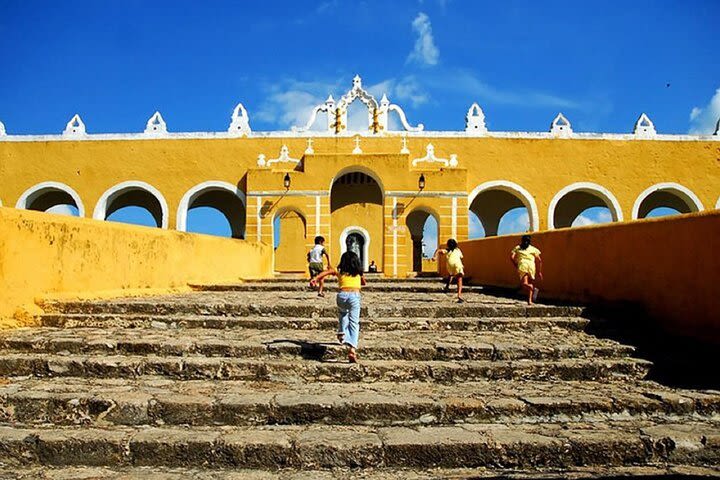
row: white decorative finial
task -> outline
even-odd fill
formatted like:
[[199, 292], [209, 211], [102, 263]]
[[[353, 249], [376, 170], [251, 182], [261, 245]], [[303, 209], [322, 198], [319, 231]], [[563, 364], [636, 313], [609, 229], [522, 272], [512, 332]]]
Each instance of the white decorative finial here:
[[653, 123], [645, 113], [642, 113], [636, 122], [634, 128], [633, 133], [636, 137], [641, 138], [650, 138], [656, 136], [656, 131], [655, 127]]
[[329, 105], [334, 105], [335, 101], [332, 95], [330, 94], [326, 100], [325, 103]]
[[75, 114], [67, 124], [65, 129], [63, 133], [64, 136], [81, 136], [86, 135], [86, 129], [85, 125], [79, 115]]
[[450, 159], [438, 158], [435, 155], [435, 151], [434, 146], [429, 142], [426, 147], [426, 156], [412, 160], [411, 164], [414, 167], [421, 163], [427, 163], [429, 164], [438, 163], [446, 167], [457, 167], [458, 163], [457, 156], [456, 154], [451, 154]]
[[568, 137], [572, 135], [572, 128], [570, 123], [565, 116], [560, 112], [555, 118], [551, 124], [550, 131], [553, 135], [560, 137]]
[[264, 154], [260, 154], [258, 157], [258, 166], [265, 167], [269, 167], [275, 163], [289, 163], [295, 165], [300, 164], [300, 159], [291, 158], [290, 155], [289, 149], [284, 143], [281, 147], [280, 152], [278, 158], [267, 160]]
[[360, 76], [358, 75], [356, 75], [353, 79], [353, 88], [362, 88], [362, 80]]
[[381, 106], [386, 107], [390, 105], [390, 102], [386, 94], [384, 93], [381, 99], [380, 104]]
[[0, 120], [0, 136], [4, 136], [6, 135], [6, 131], [5, 126]]
[[482, 135], [487, 132], [484, 113], [477, 103], [473, 103], [466, 114], [466, 126], [465, 131], [470, 134]]
[[307, 141], [307, 147], [304, 153], [307, 155], [312, 154], [314, 154], [313, 144], [313, 140], [312, 138], [308, 138]]
[[167, 133], [167, 126], [162, 116], [158, 110], [149, 119], [146, 124], [145, 134], [162, 134]]
[[251, 131], [249, 124], [249, 118], [247, 112], [242, 103], [238, 103], [233, 112], [231, 119], [231, 123], [228, 129], [228, 132], [233, 134], [240, 135], [250, 133]]
[[358, 136], [356, 136], [354, 141], [355, 143], [355, 147], [352, 152], [352, 154], [361, 154], [363, 153], [360, 147], [360, 137]]
[[407, 146], [407, 137], [404, 135], [402, 138], [402, 147], [400, 153], [403, 154], [409, 154], [410, 152]]

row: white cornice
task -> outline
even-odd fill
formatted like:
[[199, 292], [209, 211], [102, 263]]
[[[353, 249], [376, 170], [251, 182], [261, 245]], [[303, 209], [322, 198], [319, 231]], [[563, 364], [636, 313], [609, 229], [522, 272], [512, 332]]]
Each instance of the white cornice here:
[[398, 132], [378, 134], [373, 134], [369, 132], [345, 132], [341, 134], [336, 134], [323, 131], [306, 131], [302, 132], [288, 131], [271, 131], [261, 132], [253, 131], [239, 138], [236, 134], [225, 132], [170, 132], [162, 134], [150, 135], [143, 133], [111, 133], [87, 134], [80, 137], [68, 137], [61, 134], [35, 135], [9, 135], [0, 136], [0, 142], [57, 142], [114, 141], [138, 140], [147, 141], [201, 139], [231, 139], [240, 141], [244, 138], [351, 138], [356, 136], [380, 138], [395, 138], [400, 139], [404, 136], [411, 138], [465, 138], [475, 141], [482, 141], [487, 138], [543, 139], [559, 141], [576, 140], [643, 141], [703, 141], [720, 142], [720, 135], [658, 134], [650, 138], [641, 138], [631, 133], [580, 133], [574, 132], [569, 136], [559, 139], [549, 132], [488, 132], [482, 136], [473, 135], [462, 131], [442, 131]]

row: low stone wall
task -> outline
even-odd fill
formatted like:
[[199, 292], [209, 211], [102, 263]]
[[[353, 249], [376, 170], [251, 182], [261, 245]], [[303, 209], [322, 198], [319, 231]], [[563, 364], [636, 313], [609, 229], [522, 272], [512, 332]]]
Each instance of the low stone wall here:
[[188, 283], [228, 282], [246, 278], [260, 278], [272, 275], [272, 248], [260, 243], [108, 222], [6, 208], [0, 208], [0, 324], [7, 326], [21, 324], [39, 310], [35, 302], [40, 297], [66, 295], [88, 298], [147, 293], [187, 288]]
[[[541, 285], [542, 298], [568, 300], [594, 304], [629, 302], [639, 304], [668, 331], [709, 341], [720, 342], [720, 210], [701, 213], [622, 223], [533, 233], [533, 244], [542, 251], [545, 277]], [[459, 243], [464, 255], [465, 271], [474, 284], [510, 287], [518, 285], [519, 281], [510, 259], [510, 250], [519, 243], [520, 235], [509, 235]]]

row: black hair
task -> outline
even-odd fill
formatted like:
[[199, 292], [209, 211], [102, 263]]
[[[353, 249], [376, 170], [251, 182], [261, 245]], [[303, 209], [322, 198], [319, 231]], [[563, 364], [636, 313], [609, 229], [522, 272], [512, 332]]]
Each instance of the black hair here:
[[325, 240], [323, 236], [316, 236], [314, 240], [314, 243], [317, 245], [323, 243]]
[[525, 250], [531, 243], [531, 236], [529, 235], [524, 235], [521, 237], [520, 248], [521, 250]]
[[448, 251], [452, 251], [458, 248], [458, 244], [456, 240], [451, 238], [447, 242], [447, 249]]
[[346, 251], [348, 252], [343, 253], [338, 264], [337, 269], [340, 274], [344, 274], [352, 276], [362, 275], [362, 269], [358, 255], [351, 251]]

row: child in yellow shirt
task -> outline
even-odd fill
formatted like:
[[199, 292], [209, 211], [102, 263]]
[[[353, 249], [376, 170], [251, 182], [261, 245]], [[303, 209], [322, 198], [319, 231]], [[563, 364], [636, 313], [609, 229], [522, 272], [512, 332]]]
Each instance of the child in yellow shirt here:
[[531, 245], [531, 235], [523, 235], [520, 244], [513, 249], [511, 253], [511, 261], [516, 268], [521, 282], [521, 288], [528, 293], [528, 304], [532, 305], [537, 298], [540, 290], [536, 285], [537, 280], [543, 280], [541, 253], [540, 250]]
[[435, 260], [439, 251], [445, 254], [446, 266], [449, 274], [444, 291], [448, 292], [451, 283], [453, 279], [456, 279], [458, 288], [457, 293], [457, 303], [464, 303], [464, 299], [462, 298], [462, 294], [464, 271], [464, 267], [462, 261], [463, 255], [461, 251], [458, 247], [458, 242], [454, 239], [449, 239], [446, 245], [447, 249], [442, 249], [438, 248], [433, 257], [433, 260]]

